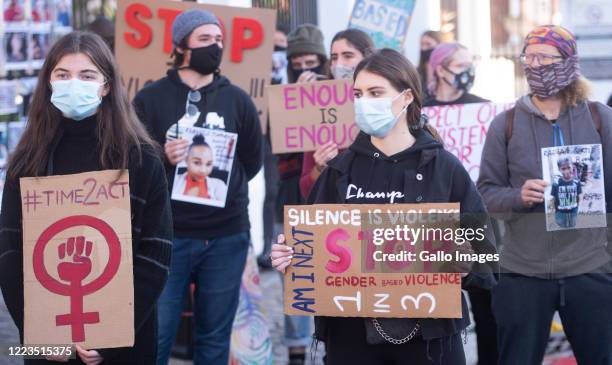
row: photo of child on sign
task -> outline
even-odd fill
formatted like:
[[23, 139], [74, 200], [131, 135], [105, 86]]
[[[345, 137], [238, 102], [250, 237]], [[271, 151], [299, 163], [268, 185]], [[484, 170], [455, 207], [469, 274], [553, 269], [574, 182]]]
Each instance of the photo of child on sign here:
[[172, 192], [172, 199], [182, 201], [224, 208], [226, 200], [229, 181], [237, 138], [236, 134], [223, 131], [196, 127], [186, 127], [180, 133], [181, 137], [191, 142], [184, 160], [177, 165]]
[[577, 145], [573, 146], [552, 147], [542, 149], [543, 177], [549, 184], [546, 190], [546, 199], [545, 197], [547, 230], [551, 231], [568, 229], [606, 227], [604, 180], [601, 153], [601, 145]]

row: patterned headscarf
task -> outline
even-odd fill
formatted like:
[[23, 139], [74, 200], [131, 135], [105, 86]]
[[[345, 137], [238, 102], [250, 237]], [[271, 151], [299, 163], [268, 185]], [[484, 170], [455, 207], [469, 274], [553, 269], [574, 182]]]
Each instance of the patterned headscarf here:
[[577, 45], [575, 36], [568, 30], [560, 26], [552, 25], [546, 25], [544, 26], [539, 26], [532, 30], [526, 37], [524, 42], [523, 53], [527, 46], [535, 44], [547, 44], [553, 46], [558, 49], [562, 56], [566, 58], [577, 55]]

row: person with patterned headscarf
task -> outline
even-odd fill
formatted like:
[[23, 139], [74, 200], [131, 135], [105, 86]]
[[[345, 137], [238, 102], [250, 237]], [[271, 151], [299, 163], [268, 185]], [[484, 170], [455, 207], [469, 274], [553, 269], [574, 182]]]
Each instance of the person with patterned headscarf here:
[[[589, 102], [587, 82], [580, 75], [576, 39], [570, 31], [560, 26], [548, 25], [535, 28], [526, 37], [520, 58], [531, 92], [518, 100], [515, 107], [498, 115], [489, 127], [482, 156], [478, 187], [490, 212], [504, 219], [505, 230], [501, 241], [504, 247], [501, 257], [502, 274], [499, 283], [492, 291], [492, 306], [498, 328], [499, 365], [533, 365], [542, 363], [554, 314], [558, 311], [566, 334], [579, 364], [612, 364], [612, 289], [610, 228], [584, 228], [550, 232], [546, 230], [545, 191], [548, 183], [543, 180], [541, 148], [568, 145], [602, 144], [604, 176], [612, 177], [612, 109], [600, 103]], [[612, 210], [612, 184], [604, 182], [608, 218]]]

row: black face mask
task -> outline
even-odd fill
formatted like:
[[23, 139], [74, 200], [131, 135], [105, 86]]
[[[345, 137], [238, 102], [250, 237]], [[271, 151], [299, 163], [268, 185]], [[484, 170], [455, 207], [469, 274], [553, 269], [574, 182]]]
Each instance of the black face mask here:
[[420, 60], [425, 63], [429, 62], [430, 57], [434, 49], [435, 48], [429, 48], [431, 49], [421, 50], [420, 53]]
[[444, 78], [443, 79], [445, 82], [454, 88], [461, 91], [468, 92], [473, 85], [475, 77], [475, 71], [473, 65], [471, 67], [459, 73], [455, 73], [451, 71], [445, 67], [447, 71], [454, 75], [454, 78], [452, 82], [450, 82]]
[[188, 68], [189, 68], [203, 75], [208, 75], [217, 72], [221, 63], [223, 50], [217, 43], [214, 43], [209, 46], [196, 48], [191, 48], [191, 56]]
[[312, 68], [299, 69], [295, 69], [291, 67], [289, 69], [293, 76], [294, 80], [298, 81], [297, 80], [303, 72], [309, 71], [314, 73], [317, 74], [321, 75], [323, 70], [323, 65], [319, 65], [319, 66]]

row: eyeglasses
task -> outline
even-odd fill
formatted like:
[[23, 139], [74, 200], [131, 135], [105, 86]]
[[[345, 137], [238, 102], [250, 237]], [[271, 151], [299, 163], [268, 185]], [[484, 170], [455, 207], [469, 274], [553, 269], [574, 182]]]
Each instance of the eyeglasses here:
[[186, 110], [187, 115], [191, 117], [195, 116], [198, 112], [199, 114], [199, 109], [195, 103], [197, 103], [201, 101], [202, 97], [200, 92], [196, 90], [191, 90], [188, 94]]
[[529, 65], [533, 64], [533, 60], [537, 60], [539, 65], [548, 65], [554, 63], [564, 58], [562, 56], [550, 55], [538, 53], [530, 53], [528, 54], [522, 53], [519, 58], [522, 64]]

